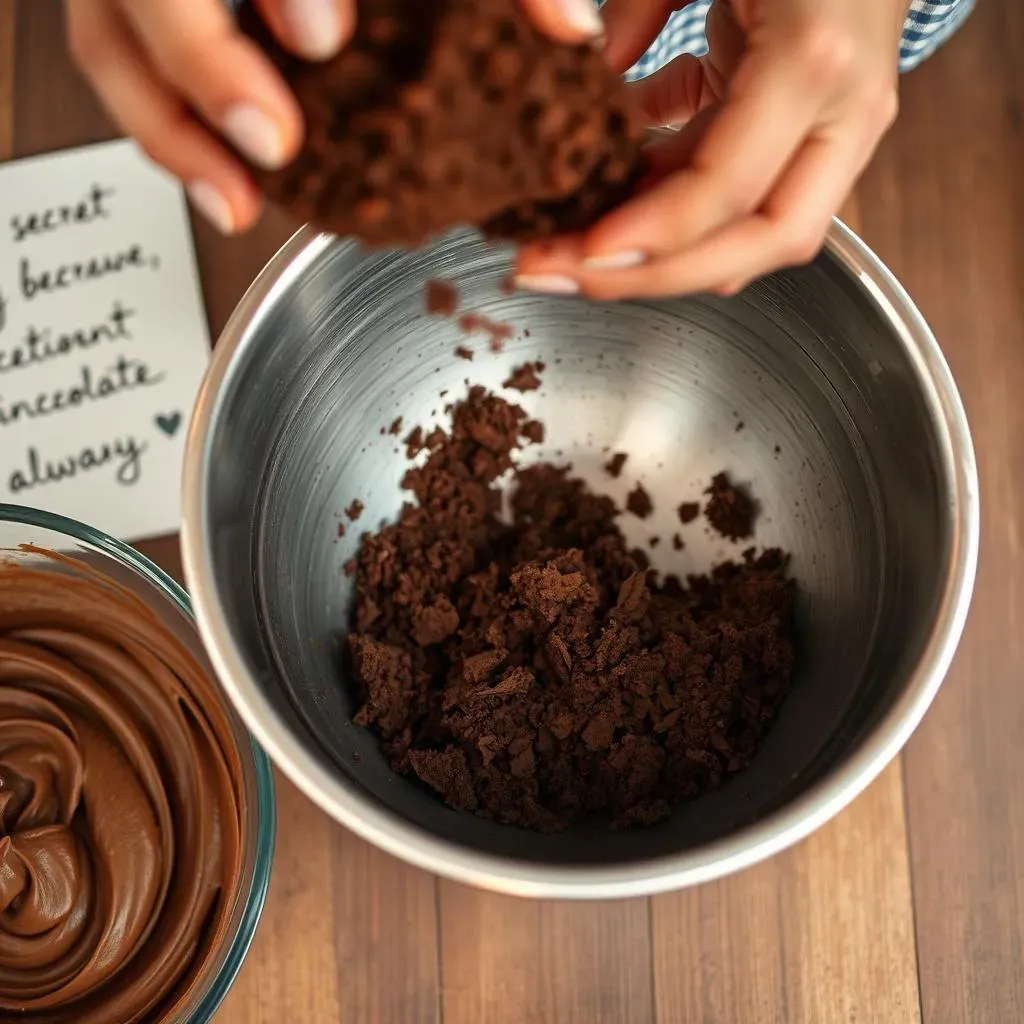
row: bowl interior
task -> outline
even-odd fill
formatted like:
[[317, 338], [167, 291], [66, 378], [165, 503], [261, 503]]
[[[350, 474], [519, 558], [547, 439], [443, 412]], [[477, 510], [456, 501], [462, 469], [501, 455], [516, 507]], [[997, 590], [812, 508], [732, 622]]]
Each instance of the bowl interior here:
[[[508, 254], [457, 235], [417, 254], [373, 254], [320, 238], [275, 285], [235, 353], [216, 406], [203, 464], [204, 523], [216, 593], [231, 635], [284, 727], [302, 739], [344, 787], [435, 836], [484, 852], [540, 864], [583, 865], [632, 862], [695, 848], [763, 818], [831, 771], [897, 699], [935, 621], [953, 550], [948, 471], [920, 374], [890, 321], [840, 259], [827, 253], [810, 266], [771, 276], [732, 300], [705, 297], [608, 305], [501, 292]], [[444, 404], [466, 391], [466, 380], [498, 388], [514, 365], [540, 357], [547, 365], [539, 392], [506, 392], [547, 426], [547, 441], [523, 458], [568, 461], [592, 486], [621, 500], [638, 479], [655, 499], [653, 518], [621, 520], [630, 541], [683, 534], [683, 552], [664, 542], [652, 553], [658, 569], [682, 573], [702, 570], [739, 550], [695, 524], [681, 529], [674, 509], [696, 498], [720, 469], [749, 485], [761, 508], [755, 539], [758, 546], [778, 545], [792, 553], [791, 571], [798, 581], [798, 666], [793, 690], [754, 764], [717, 791], [679, 807], [669, 821], [652, 828], [617, 834], [595, 821], [554, 836], [538, 836], [446, 809], [431, 792], [392, 773], [370, 733], [352, 723], [353, 693], [343, 674], [342, 647], [353, 589], [342, 566], [357, 550], [360, 533], [396, 516], [404, 496], [398, 484], [408, 464], [398, 438], [381, 430], [401, 415], [405, 427], [445, 423]], [[486, 336], [465, 337], [452, 320], [426, 314], [423, 287], [429, 277], [448, 277], [460, 287], [461, 307], [513, 325], [514, 335], [500, 355], [489, 352]], [[609, 450], [629, 453], [622, 479], [613, 482], [601, 469]], [[338, 537], [343, 510], [356, 498], [366, 506], [360, 521]], [[472, 363], [454, 355], [459, 344], [476, 351]]]

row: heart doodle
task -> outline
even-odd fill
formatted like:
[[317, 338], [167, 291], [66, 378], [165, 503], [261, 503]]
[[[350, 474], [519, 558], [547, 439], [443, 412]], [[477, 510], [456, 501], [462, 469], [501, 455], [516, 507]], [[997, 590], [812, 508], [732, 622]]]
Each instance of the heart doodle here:
[[181, 413], [177, 411], [169, 414], [158, 414], [155, 418], [155, 422], [159, 429], [165, 433], [168, 437], [173, 437], [177, 431], [182, 421], [182, 417]]

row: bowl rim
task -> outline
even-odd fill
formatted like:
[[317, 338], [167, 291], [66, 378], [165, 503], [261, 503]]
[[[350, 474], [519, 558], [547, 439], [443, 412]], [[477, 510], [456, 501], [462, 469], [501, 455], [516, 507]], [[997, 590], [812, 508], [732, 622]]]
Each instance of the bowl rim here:
[[206, 525], [206, 482], [213, 424], [217, 421], [224, 385], [265, 312], [337, 238], [303, 226], [276, 253], [243, 296], [220, 336], [195, 406], [186, 441], [183, 487], [182, 555], [200, 632], [222, 684], [243, 720], [287, 777], [327, 814], [379, 848], [418, 867], [457, 881], [513, 895], [550, 898], [589, 899], [650, 895], [711, 881], [752, 865], [802, 840], [854, 800], [902, 749], [928, 709], [946, 675], [964, 627], [974, 587], [980, 532], [979, 486], [975, 455], [965, 411], [947, 362], [931, 330], [910, 297], [872, 250], [841, 221], [833, 219], [824, 248], [865, 292], [892, 329], [910, 359], [939, 442], [942, 465], [950, 485], [951, 557], [931, 633], [897, 700], [854, 749], [824, 777], [761, 820], [713, 842], [673, 854], [620, 865], [570, 867], [533, 863], [482, 852], [441, 838], [407, 821], [333, 772], [293, 734], [258, 687], [231, 632], [217, 598], [210, 537]]
[[[203, 990], [194, 993], [182, 1009], [180, 1020], [200, 1024], [212, 1020], [235, 981], [253, 941], [266, 903], [275, 850], [277, 817], [274, 774], [270, 759], [246, 728], [256, 788], [255, 819], [256, 841], [252, 864], [252, 876], [248, 889], [240, 888], [235, 898], [241, 909], [237, 928]], [[198, 626], [188, 593], [166, 572], [135, 548], [96, 528], [75, 519], [34, 507], [0, 502], [0, 523], [44, 529], [95, 548], [141, 577], [166, 596], [193, 626]], [[245, 718], [236, 711], [245, 727]]]

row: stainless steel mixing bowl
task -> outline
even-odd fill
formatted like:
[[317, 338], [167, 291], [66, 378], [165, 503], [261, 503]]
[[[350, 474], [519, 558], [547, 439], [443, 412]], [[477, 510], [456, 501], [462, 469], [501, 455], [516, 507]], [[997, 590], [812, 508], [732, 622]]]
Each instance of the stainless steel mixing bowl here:
[[[186, 460], [183, 554], [202, 634], [223, 683], [247, 724], [284, 772], [331, 816], [391, 853], [446, 876], [511, 893], [568, 897], [632, 896], [709, 880], [764, 858], [803, 837], [850, 802], [900, 750], [937, 692], [961, 633], [973, 585], [978, 545], [978, 489], [973, 451], [961, 403], [938, 346], [906, 294], [859, 240], [837, 222], [822, 256], [811, 265], [769, 277], [731, 300], [704, 296], [613, 305], [501, 292], [509, 254], [458, 235], [417, 254], [371, 254], [306, 228], [282, 249], [245, 296], [220, 340], [191, 425]], [[443, 421], [446, 397], [465, 393], [465, 378], [497, 388], [513, 365], [539, 357], [547, 363], [542, 388], [520, 399], [547, 427], [547, 443], [528, 457], [565, 458], [593, 484], [620, 499], [638, 478], [655, 499], [655, 518], [622, 523], [636, 541], [679, 530], [674, 510], [724, 468], [751, 487], [762, 507], [755, 541], [789, 549], [798, 586], [798, 668], [792, 692], [755, 762], [717, 791], [682, 806], [661, 826], [616, 833], [588, 824], [551, 837], [532, 834], [448, 809], [429, 791], [393, 773], [368, 732], [352, 723], [353, 696], [342, 674], [341, 652], [353, 586], [341, 567], [356, 551], [360, 528], [337, 537], [342, 510], [355, 498], [366, 506], [358, 527], [371, 529], [398, 513], [405, 459], [396, 437], [381, 432], [399, 414], [407, 426]], [[438, 275], [458, 282], [464, 307], [515, 326], [516, 336], [499, 356], [424, 309], [424, 283]], [[663, 570], [695, 571], [736, 550], [692, 526], [682, 553], [663, 543], [653, 554]], [[608, 450], [629, 452], [627, 470], [617, 483], [600, 471]], [[476, 348], [472, 364], [453, 355], [459, 343]]]

